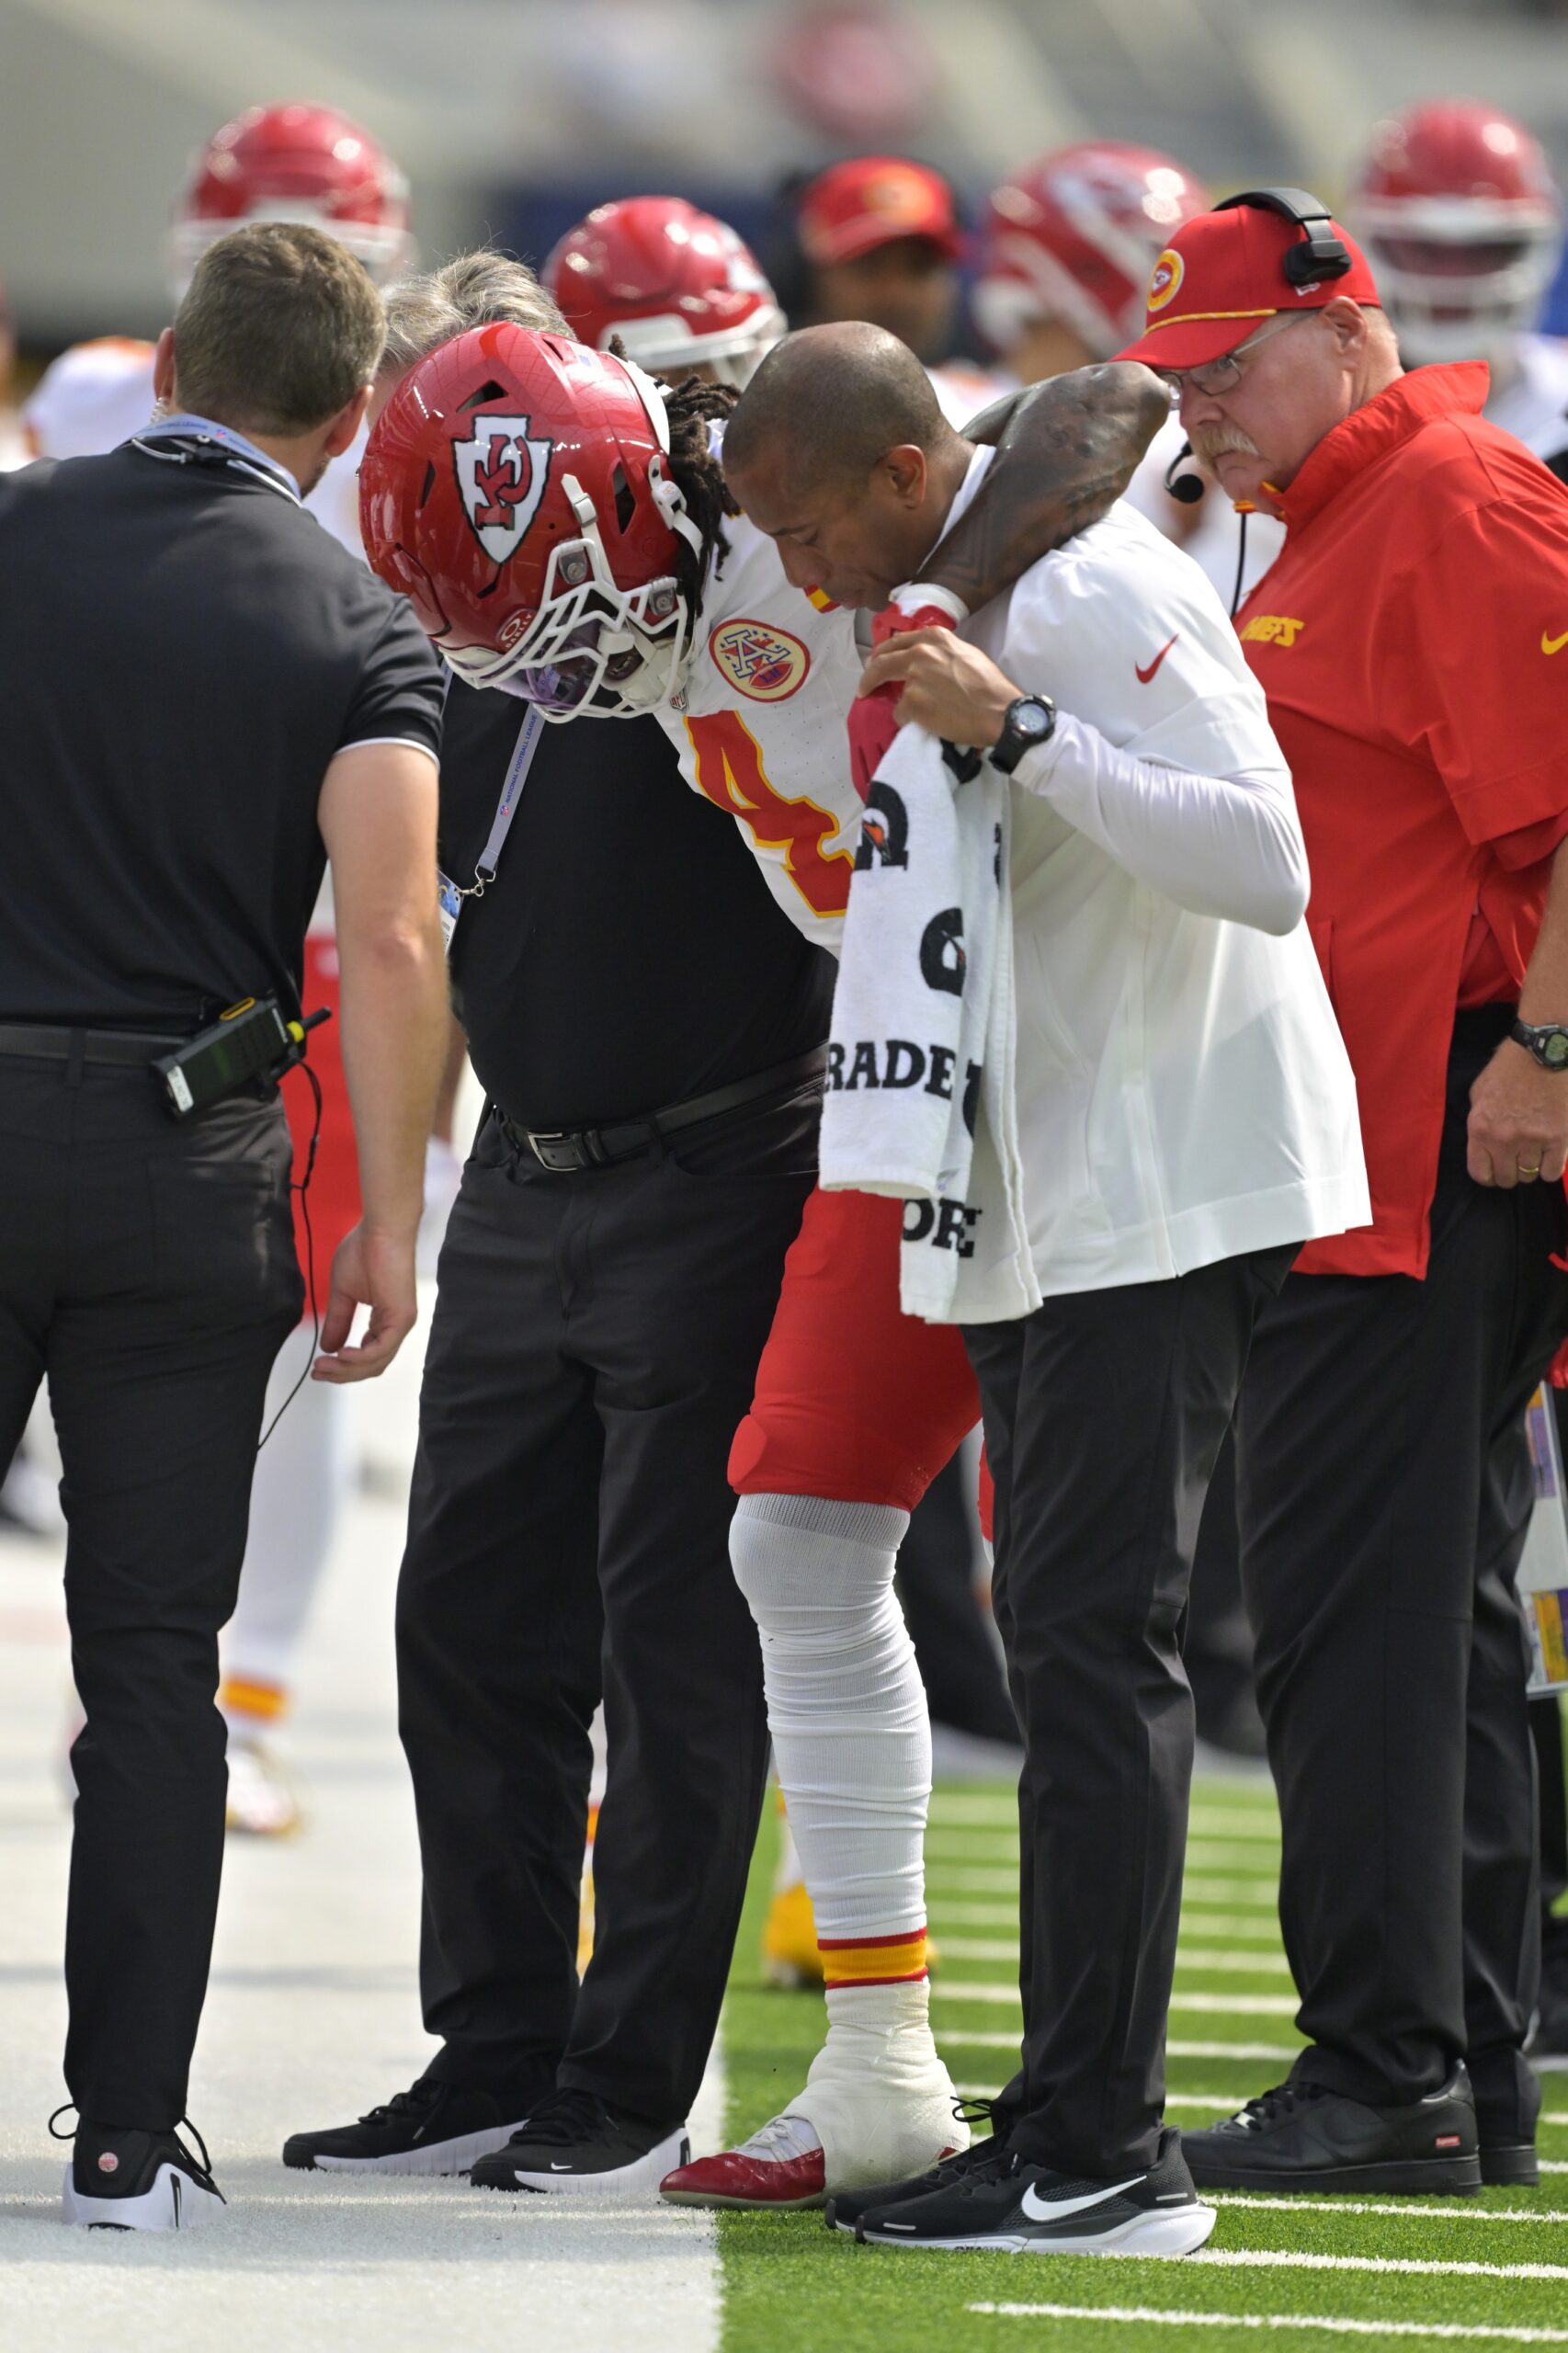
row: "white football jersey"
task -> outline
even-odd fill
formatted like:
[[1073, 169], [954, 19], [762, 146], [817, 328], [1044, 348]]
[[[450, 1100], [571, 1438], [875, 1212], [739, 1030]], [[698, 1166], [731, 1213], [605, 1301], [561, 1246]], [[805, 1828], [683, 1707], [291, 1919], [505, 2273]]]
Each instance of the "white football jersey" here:
[[775, 544], [742, 517], [724, 525], [731, 550], [721, 572], [708, 576], [695, 657], [679, 695], [657, 712], [691, 786], [734, 816], [748, 837], [772, 894], [807, 938], [837, 952], [863, 806], [852, 779], [846, 721], [861, 672], [852, 613], [832, 606], [820, 607], [788, 581]]
[[[110, 336], [74, 346], [49, 366], [24, 407], [23, 421], [34, 456], [59, 460], [106, 453], [142, 429], [152, 419], [154, 404], [153, 380], [154, 346], [141, 340]], [[363, 430], [348, 450], [330, 463], [320, 483], [305, 501], [308, 509], [354, 555], [363, 555], [358, 518], [358, 472], [365, 438]]]
[[1516, 342], [1517, 372], [1505, 389], [1488, 401], [1485, 411], [1488, 420], [1521, 441], [1546, 462], [1562, 456], [1568, 448], [1568, 344], [1555, 337], [1524, 334]]

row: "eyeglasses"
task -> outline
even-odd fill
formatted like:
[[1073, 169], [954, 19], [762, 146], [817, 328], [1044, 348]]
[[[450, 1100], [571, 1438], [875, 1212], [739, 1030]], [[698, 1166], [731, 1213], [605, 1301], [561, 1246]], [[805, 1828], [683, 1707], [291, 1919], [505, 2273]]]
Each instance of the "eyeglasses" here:
[[1156, 369], [1172, 395], [1173, 403], [1179, 400], [1187, 386], [1207, 397], [1218, 397], [1233, 391], [1244, 377], [1244, 358], [1277, 335], [1315, 314], [1302, 312], [1275, 315], [1263, 328], [1229, 353], [1210, 362], [1182, 369]]

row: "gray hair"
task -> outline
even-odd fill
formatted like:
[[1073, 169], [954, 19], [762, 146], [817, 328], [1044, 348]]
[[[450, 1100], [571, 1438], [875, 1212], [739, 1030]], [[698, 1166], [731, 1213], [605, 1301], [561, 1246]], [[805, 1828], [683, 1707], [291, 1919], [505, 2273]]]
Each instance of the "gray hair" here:
[[401, 375], [440, 346], [477, 326], [506, 322], [532, 330], [571, 334], [562, 314], [531, 270], [522, 264], [493, 251], [482, 249], [454, 258], [437, 270], [414, 274], [394, 286], [386, 296], [387, 335], [381, 373]]

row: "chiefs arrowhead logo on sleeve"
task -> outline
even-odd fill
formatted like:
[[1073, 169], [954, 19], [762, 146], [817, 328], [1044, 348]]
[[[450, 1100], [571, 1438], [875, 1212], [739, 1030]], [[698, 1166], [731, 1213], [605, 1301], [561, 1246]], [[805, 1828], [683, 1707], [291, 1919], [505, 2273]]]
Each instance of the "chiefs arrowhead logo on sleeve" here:
[[754, 620], [740, 618], [717, 625], [710, 633], [708, 646], [713, 662], [729, 683], [748, 699], [768, 702], [783, 700], [795, 693], [807, 676], [811, 656], [804, 643], [791, 633]]
[[552, 448], [551, 440], [528, 437], [528, 416], [486, 414], [476, 418], [473, 438], [452, 443], [458, 485], [469, 521], [487, 556], [499, 564], [516, 553], [539, 508], [547, 483]]

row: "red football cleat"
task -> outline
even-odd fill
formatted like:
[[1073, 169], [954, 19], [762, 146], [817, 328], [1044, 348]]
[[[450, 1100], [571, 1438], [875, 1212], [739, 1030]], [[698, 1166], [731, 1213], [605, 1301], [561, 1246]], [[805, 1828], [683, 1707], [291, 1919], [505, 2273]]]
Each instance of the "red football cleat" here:
[[827, 2199], [824, 2154], [812, 2127], [801, 2117], [788, 2114], [771, 2119], [740, 2148], [703, 2158], [669, 2173], [660, 2185], [660, 2197], [666, 2201], [710, 2208], [781, 2210], [794, 2208], [821, 2208]]

